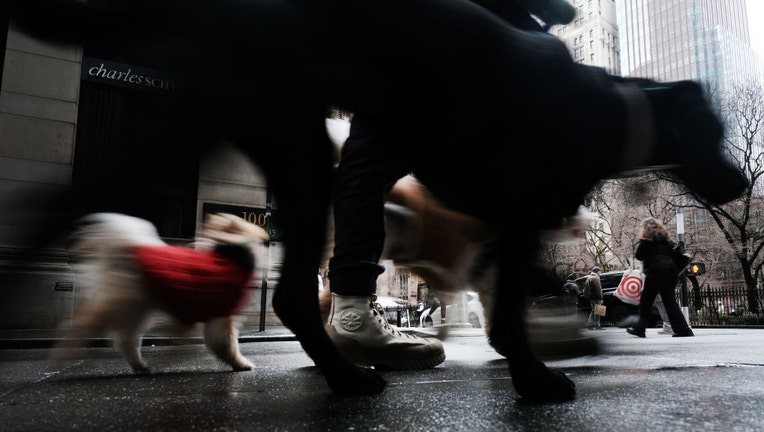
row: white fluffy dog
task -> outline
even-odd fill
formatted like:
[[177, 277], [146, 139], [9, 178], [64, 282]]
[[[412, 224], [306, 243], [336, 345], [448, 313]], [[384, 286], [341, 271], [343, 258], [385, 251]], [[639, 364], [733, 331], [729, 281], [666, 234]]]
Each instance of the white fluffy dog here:
[[162, 241], [153, 225], [145, 220], [117, 213], [94, 213], [79, 220], [73, 240], [73, 250], [78, 256], [77, 268], [79, 296], [71, 326], [53, 351], [53, 361], [74, 355], [71, 348], [82, 347], [88, 339], [105, 333], [113, 337], [114, 344], [137, 374], [150, 371], [140, 353], [141, 338], [157, 317], [171, 317], [179, 330], [186, 331], [197, 323], [204, 323], [204, 340], [207, 347], [220, 359], [237, 371], [250, 370], [254, 365], [239, 352], [238, 330], [234, 317], [247, 300], [253, 288], [258, 249], [269, 237], [263, 229], [232, 215], [220, 213], [207, 216], [200, 238], [195, 242], [195, 248], [169, 245]]

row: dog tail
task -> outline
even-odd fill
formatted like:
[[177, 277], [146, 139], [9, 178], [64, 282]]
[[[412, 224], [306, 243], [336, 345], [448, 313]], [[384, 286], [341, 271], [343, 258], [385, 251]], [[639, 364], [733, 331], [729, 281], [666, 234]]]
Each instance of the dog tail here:
[[561, 227], [556, 229], [546, 231], [543, 236], [544, 240], [556, 243], [565, 243], [578, 242], [582, 241], [584, 232], [592, 229], [597, 221], [597, 214], [592, 212], [583, 205], [578, 207], [577, 214], [568, 216], [564, 219]]
[[76, 221], [70, 248], [73, 252], [88, 254], [105, 254], [116, 251], [122, 251], [126, 248], [141, 245], [161, 245], [165, 244], [160, 238], [156, 229], [149, 221], [135, 217], [117, 213], [94, 213], [85, 216]]

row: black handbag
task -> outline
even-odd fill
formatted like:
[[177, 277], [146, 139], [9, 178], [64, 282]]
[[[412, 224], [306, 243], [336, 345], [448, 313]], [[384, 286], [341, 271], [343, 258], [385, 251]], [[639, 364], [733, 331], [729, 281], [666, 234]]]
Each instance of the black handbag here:
[[683, 252], [679, 244], [676, 244], [672, 249], [671, 255], [673, 260], [675, 264], [679, 269], [680, 274], [686, 270], [692, 262], [693, 257], [694, 256], [687, 252]]

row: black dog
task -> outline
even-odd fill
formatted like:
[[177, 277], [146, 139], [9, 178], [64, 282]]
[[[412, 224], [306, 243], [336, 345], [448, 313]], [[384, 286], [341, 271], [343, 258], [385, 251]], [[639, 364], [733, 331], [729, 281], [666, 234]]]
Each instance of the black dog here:
[[[178, 151], [200, 155], [204, 145], [230, 141], [240, 146], [264, 172], [280, 212], [286, 252], [279, 286], [273, 298], [274, 309], [324, 375], [332, 391], [343, 394], [368, 394], [382, 391], [386, 383], [376, 371], [356, 367], [340, 355], [323, 329], [315, 289], [315, 270], [321, 256], [332, 187], [333, 149], [323, 123], [329, 106], [337, 106], [373, 118], [391, 151], [407, 159], [418, 179], [446, 205], [489, 223], [501, 236], [496, 249], [499, 278], [491, 340], [507, 349], [514, 387], [521, 396], [549, 401], [574, 398], [576, 385], [560, 371], [548, 369], [530, 349], [524, 323], [526, 295], [542, 229], [558, 227], [563, 218], [574, 213], [586, 193], [598, 180], [614, 174], [608, 161], [621, 159], [625, 151], [626, 110], [611, 88], [613, 80], [602, 71], [574, 64], [562, 42], [541, 32], [522, 31], [483, 7], [466, 1], [420, 0], [320, 1], [146, 0], [122, 1], [20, 0], [9, 3], [17, 25], [40, 37], [79, 42], [127, 38], [157, 52], [169, 69], [188, 78], [170, 133], [187, 135], [188, 147], [159, 149], [158, 157]], [[518, 228], [511, 223], [520, 205], [525, 225]], [[74, 215], [86, 204], [74, 196]], [[731, 199], [740, 191], [733, 188], [724, 198]], [[683, 164], [682, 160], [648, 161]], [[718, 153], [718, 140], [708, 145]]]

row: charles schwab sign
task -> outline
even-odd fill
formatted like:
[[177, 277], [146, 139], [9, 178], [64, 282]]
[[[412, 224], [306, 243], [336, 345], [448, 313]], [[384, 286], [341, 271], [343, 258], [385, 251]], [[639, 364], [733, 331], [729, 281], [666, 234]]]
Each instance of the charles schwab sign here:
[[140, 90], [167, 92], [177, 91], [180, 85], [180, 81], [178, 77], [171, 74], [121, 63], [112, 62], [90, 57], [84, 57], [82, 67], [82, 79], [107, 84], [128, 88]]

